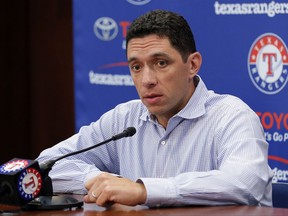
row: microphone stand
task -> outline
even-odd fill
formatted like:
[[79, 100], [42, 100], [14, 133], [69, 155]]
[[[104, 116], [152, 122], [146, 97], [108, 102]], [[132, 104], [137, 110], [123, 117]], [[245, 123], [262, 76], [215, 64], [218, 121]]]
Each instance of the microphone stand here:
[[49, 173], [55, 163], [60, 160], [67, 157], [87, 151], [94, 148], [98, 147], [107, 143], [113, 141], [120, 139], [124, 137], [132, 136], [136, 133], [136, 129], [133, 127], [129, 127], [121, 133], [115, 135], [111, 138], [103, 141], [102, 142], [84, 149], [74, 152], [69, 153], [53, 160], [51, 160], [41, 165], [40, 166], [40, 170], [42, 178], [42, 185], [41, 190], [38, 197], [28, 203], [21, 208], [24, 210], [50, 210], [71, 209], [75, 207], [80, 209], [83, 205], [83, 201], [80, 201], [71, 196], [61, 195], [54, 195], [53, 190], [52, 181], [49, 175]]

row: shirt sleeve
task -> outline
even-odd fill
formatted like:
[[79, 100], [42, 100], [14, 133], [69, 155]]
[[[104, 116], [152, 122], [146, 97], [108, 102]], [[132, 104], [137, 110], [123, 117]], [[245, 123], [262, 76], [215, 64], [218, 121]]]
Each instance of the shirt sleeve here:
[[[98, 148], [85, 152], [64, 158], [54, 164], [49, 174], [52, 180], [53, 188], [53, 192], [83, 194], [88, 193], [84, 186], [85, 182], [91, 178], [96, 176], [103, 172], [110, 172], [112, 175], [116, 168], [115, 156], [116, 152], [111, 144], [108, 151], [107, 145], [103, 145]], [[108, 139], [107, 137], [112, 136], [109, 132], [112, 129], [103, 128], [104, 131], [101, 131], [101, 127], [98, 126], [99, 122], [93, 122], [91, 125], [82, 127], [78, 133], [52, 147], [45, 150], [39, 155], [37, 159], [40, 164], [60, 157], [66, 154], [87, 148]]]
[[[53, 188], [53, 192], [70, 193], [86, 194], [87, 192], [84, 186], [85, 182], [103, 172], [108, 172], [113, 175], [120, 175], [119, 166], [118, 152], [117, 148], [121, 145], [121, 141], [115, 141], [119, 143], [103, 145], [85, 152], [64, 158], [54, 164], [49, 174], [52, 180]], [[97, 121], [93, 122], [89, 125], [81, 127], [78, 133], [77, 133], [65, 140], [41, 152], [37, 159], [40, 164], [60, 157], [61, 156], [87, 148], [111, 139], [114, 135], [119, 133], [121, 128], [126, 128], [125, 120], [126, 116], [130, 116], [129, 107], [133, 105], [134, 103], [139, 104], [138, 100], [125, 104], [119, 105], [113, 109], [103, 114]]]
[[[244, 110], [229, 114], [221, 119], [216, 130], [214, 140], [218, 145], [217, 154], [217, 169], [200, 172], [190, 172], [182, 173], [174, 177], [166, 178], [141, 178], [138, 180], [144, 184], [147, 191], [147, 199], [145, 204], [149, 206], [169, 206], [198, 205], [233, 205], [237, 204], [244, 205], [262, 205], [271, 206], [271, 187], [267, 187], [271, 182], [272, 174], [267, 162], [268, 148], [268, 144], [265, 140], [264, 134], [258, 118], [251, 110]], [[264, 203], [260, 204], [263, 199]]]

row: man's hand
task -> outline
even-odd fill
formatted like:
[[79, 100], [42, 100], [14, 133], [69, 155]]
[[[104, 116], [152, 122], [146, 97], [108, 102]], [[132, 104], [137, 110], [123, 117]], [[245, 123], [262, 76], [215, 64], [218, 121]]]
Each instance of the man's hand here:
[[84, 202], [91, 203], [95, 203], [100, 206], [106, 206], [107, 204], [116, 203], [132, 206], [145, 203], [147, 194], [146, 195], [146, 190], [144, 185], [140, 183], [137, 183], [125, 178], [120, 178], [107, 173], [103, 173], [91, 179], [86, 182], [85, 186], [89, 193], [84, 197]]

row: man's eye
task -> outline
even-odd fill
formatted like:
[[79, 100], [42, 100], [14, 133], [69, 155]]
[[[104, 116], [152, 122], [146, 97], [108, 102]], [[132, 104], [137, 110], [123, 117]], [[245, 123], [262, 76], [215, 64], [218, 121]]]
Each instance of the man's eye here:
[[167, 65], [167, 61], [163, 60], [161, 60], [157, 62], [158, 66], [163, 67]]
[[132, 67], [131, 65], [131, 69], [134, 71], [139, 71], [141, 69], [140, 65], [133, 65]]

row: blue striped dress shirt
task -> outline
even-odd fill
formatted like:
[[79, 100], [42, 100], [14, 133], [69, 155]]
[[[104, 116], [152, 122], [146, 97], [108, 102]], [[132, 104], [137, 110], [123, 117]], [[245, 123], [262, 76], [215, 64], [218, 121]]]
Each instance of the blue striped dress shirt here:
[[150, 206], [216, 205], [224, 205], [237, 204], [267, 206], [272, 206], [271, 194], [272, 190], [271, 185], [272, 173], [267, 163], [268, 144], [265, 140], [263, 130], [258, 117], [246, 104], [239, 99], [230, 95], [220, 95], [208, 90], [200, 77], [199, 82], [195, 91], [185, 108], [170, 119], [166, 129], [158, 123], [139, 100], [133, 100], [119, 105], [106, 113], [97, 121], [92, 123], [88, 126], [83, 126], [78, 133], [41, 153], [38, 158], [40, 163], [62, 155], [94, 145], [103, 141], [131, 126], [135, 127], [137, 131], [133, 137], [127, 137], [77, 155], [58, 161], [54, 166], [50, 173], [53, 183], [54, 192], [87, 193], [84, 184], [87, 180], [104, 171], [136, 181], [143, 182], [147, 191], [147, 199], [145, 205]]

